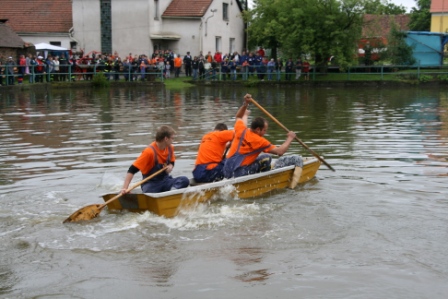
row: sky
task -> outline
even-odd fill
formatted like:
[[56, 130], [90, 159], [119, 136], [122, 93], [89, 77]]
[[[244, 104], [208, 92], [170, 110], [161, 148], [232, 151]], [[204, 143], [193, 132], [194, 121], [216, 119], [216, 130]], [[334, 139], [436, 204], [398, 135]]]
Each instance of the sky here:
[[393, 3], [394, 4], [399, 6], [400, 5], [404, 6], [406, 8], [407, 12], [410, 12], [412, 8], [417, 6], [415, 0], [390, 0], [389, 2]]

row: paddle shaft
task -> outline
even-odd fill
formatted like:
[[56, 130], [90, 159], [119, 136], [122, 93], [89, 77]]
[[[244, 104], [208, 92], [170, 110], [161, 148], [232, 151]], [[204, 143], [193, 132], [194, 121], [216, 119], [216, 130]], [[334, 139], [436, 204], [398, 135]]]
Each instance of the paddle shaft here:
[[[259, 104], [258, 104], [252, 97], [251, 102], [256, 106], [262, 111], [275, 122], [287, 132], [291, 131], [289, 130], [272, 115]], [[311, 149], [303, 142], [296, 136], [295, 139], [297, 141], [305, 148], [309, 151], [317, 158], [323, 163], [330, 169], [333, 171], [335, 171], [332, 166], [328, 164], [325, 160]]]
[[[126, 192], [127, 193], [139, 186], [143, 184], [156, 176], [164, 171], [169, 167], [167, 166], [165, 166], [165, 167], [161, 169], [144, 179], [138, 182], [127, 189]], [[121, 197], [123, 194], [120, 193], [107, 201], [103, 204], [101, 204], [98, 208], [99, 210], [103, 209], [106, 205], [115, 200]]]
[[226, 157], [228, 151], [230, 147], [230, 146], [226, 148], [224, 153], [222, 157], [222, 159], [223, 161]]

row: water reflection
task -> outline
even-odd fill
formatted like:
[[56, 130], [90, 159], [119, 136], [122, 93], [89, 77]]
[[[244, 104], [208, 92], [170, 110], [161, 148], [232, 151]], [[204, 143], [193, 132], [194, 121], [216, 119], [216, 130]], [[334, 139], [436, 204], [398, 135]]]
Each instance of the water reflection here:
[[[54, 171], [69, 170], [75, 167], [108, 167], [124, 161], [129, 161], [154, 138], [154, 132], [158, 126], [165, 124], [173, 126], [178, 132], [176, 151], [179, 158], [194, 158], [201, 135], [213, 128], [215, 122], [225, 122], [232, 125], [235, 112], [246, 92], [251, 92], [255, 99], [291, 130], [297, 131], [299, 137], [311, 148], [326, 157], [353, 157], [362, 158], [366, 152], [376, 151], [394, 155], [398, 159], [421, 159], [421, 153], [431, 158], [444, 156], [439, 147], [446, 149], [447, 129], [447, 92], [441, 91], [419, 90], [415, 91], [338, 89], [290, 88], [277, 87], [266, 90], [248, 90], [241, 88], [219, 88], [205, 87], [179, 91], [169, 91], [161, 87], [148, 89], [89, 89], [12, 92], [2, 93], [0, 103], [2, 160], [6, 171], [14, 171], [13, 180], [22, 179], [36, 174]], [[267, 137], [274, 143], [280, 144], [285, 139], [285, 133], [272, 123]], [[388, 140], [392, 141], [398, 138], [407, 138], [408, 142], [400, 149], [388, 147]], [[305, 154], [309, 154], [298, 146], [293, 146], [290, 151]], [[422, 143], [417, 139], [420, 134], [426, 138]], [[261, 115], [260, 111], [253, 109], [253, 116]]]

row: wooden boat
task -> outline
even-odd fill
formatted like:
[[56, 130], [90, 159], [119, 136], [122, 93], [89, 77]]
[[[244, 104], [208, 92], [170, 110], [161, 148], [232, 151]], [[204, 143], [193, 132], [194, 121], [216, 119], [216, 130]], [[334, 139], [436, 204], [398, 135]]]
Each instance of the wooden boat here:
[[[134, 212], [138, 212], [149, 211], [160, 216], [173, 217], [177, 215], [180, 210], [196, 204], [205, 202], [223, 196], [221, 192], [232, 193], [240, 199], [245, 199], [257, 197], [277, 189], [282, 189], [288, 187], [294, 171], [295, 166], [289, 166], [247, 176], [223, 180], [218, 182], [192, 185], [186, 188], [159, 193], [133, 193], [127, 194], [114, 201], [110, 202], [107, 206], [110, 211], [123, 210], [128, 210]], [[313, 157], [304, 159], [303, 171], [300, 178], [299, 183], [303, 183], [313, 179], [321, 164], [317, 158]], [[116, 193], [102, 195], [105, 202], [118, 194]]]

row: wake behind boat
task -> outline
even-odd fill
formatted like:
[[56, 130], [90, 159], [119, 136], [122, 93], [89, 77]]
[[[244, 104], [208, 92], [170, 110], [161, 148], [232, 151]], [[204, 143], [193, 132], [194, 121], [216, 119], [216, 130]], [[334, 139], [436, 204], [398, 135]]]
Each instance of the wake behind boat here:
[[[149, 211], [157, 215], [168, 217], [175, 217], [184, 206], [205, 202], [217, 196], [224, 187], [232, 187], [234, 192], [227, 191], [242, 199], [256, 197], [277, 189], [281, 189], [287, 187], [294, 188], [296, 184], [305, 182], [313, 179], [322, 162], [331, 170], [336, 171], [324, 159], [312, 150], [298, 138], [294, 132], [290, 131], [253, 99], [250, 94], [246, 94], [245, 101], [236, 114], [236, 123], [242, 136], [234, 152], [226, 162], [238, 163], [230, 166], [229, 173], [223, 175], [229, 177], [234, 175], [233, 171], [239, 166], [239, 159], [243, 153], [238, 153], [247, 129], [244, 119], [247, 115], [247, 107], [251, 102], [258, 107], [288, 133], [286, 141], [279, 147], [274, 146], [262, 138], [267, 129], [267, 122], [262, 118], [258, 118], [253, 122], [255, 131], [251, 128], [251, 137], [265, 146], [255, 150], [257, 151], [266, 149], [270, 153], [282, 156], [289, 146], [293, 138], [313, 154], [314, 158], [306, 158], [302, 166], [291, 166], [254, 174], [207, 184], [192, 184], [188, 187], [189, 179], [183, 175], [176, 178], [166, 177], [166, 179], [171, 181], [164, 185], [158, 183], [150, 185], [146, 190], [156, 192], [166, 190], [175, 186], [177, 190], [158, 193], [151, 193], [129, 194], [133, 189], [147, 182], [164, 171], [170, 172], [175, 164], [171, 156], [173, 149], [172, 142], [175, 131], [167, 126], [163, 126], [158, 129], [155, 141], [147, 148], [149, 153], [142, 153], [135, 162], [138, 166], [132, 164], [126, 175], [124, 186], [120, 193], [102, 195], [106, 203], [86, 206], [78, 210], [63, 221], [63, 223], [94, 219], [106, 205], [111, 210], [128, 210], [136, 212]], [[135, 173], [144, 169], [149, 172], [163, 166], [162, 168], [132, 186], [128, 187]], [[247, 167], [255, 166], [254, 171], [260, 171], [262, 164], [257, 165], [253, 163]], [[159, 164], [158, 160], [159, 156], [163, 159]], [[160, 150], [157, 154], [156, 147]], [[285, 165], [290, 165], [289, 161]], [[149, 167], [147, 165], [157, 165]]]
[[[177, 215], [181, 209], [200, 203], [206, 202], [215, 198], [219, 198], [220, 190], [232, 186], [236, 196], [241, 199], [247, 199], [257, 197], [265, 194], [277, 189], [283, 189], [287, 187], [292, 179], [295, 166], [289, 166], [268, 171], [240, 177], [222, 180], [222, 181], [204, 184], [193, 184], [186, 188], [158, 193], [130, 193], [122, 196], [116, 200], [110, 201], [107, 206], [110, 211], [127, 210], [134, 212], [140, 212], [149, 211], [157, 215], [169, 218]], [[310, 158], [305, 158], [303, 162], [303, 169], [298, 183], [304, 183], [314, 178], [321, 164], [319, 159], [314, 157]], [[111, 193], [102, 195], [105, 202], [118, 195], [118, 193]]]

